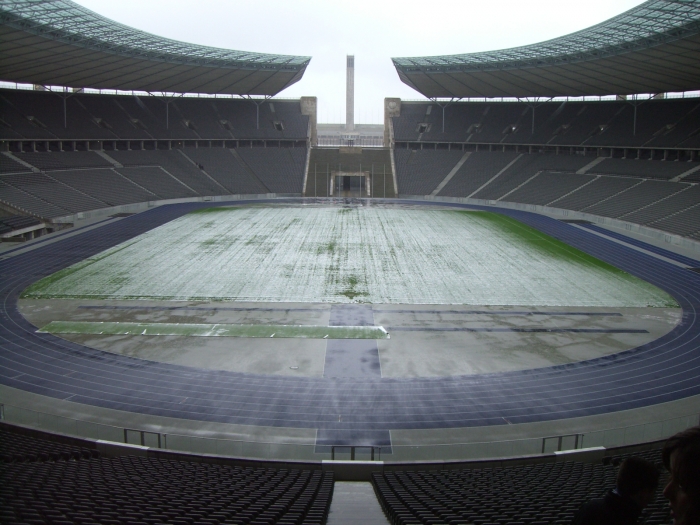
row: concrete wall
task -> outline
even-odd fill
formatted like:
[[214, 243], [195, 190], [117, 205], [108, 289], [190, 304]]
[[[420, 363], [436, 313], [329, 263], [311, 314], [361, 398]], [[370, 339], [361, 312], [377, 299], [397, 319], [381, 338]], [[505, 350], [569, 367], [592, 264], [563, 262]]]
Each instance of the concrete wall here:
[[568, 451], [564, 453], [554, 453], [506, 458], [495, 458], [467, 461], [390, 462], [378, 461], [314, 461], [272, 460], [190, 453], [86, 438], [78, 438], [68, 435], [42, 431], [19, 425], [0, 422], [0, 428], [5, 427], [15, 433], [38, 439], [44, 439], [76, 447], [97, 450], [102, 457], [138, 456], [162, 459], [245, 467], [318, 470], [333, 471], [335, 481], [370, 481], [372, 472], [415, 470], [442, 470], [491, 468], [573, 461], [592, 463], [604, 462], [606, 458], [627, 453], [637, 453], [647, 450], [658, 449], [664, 441], [656, 441], [637, 445], [611, 448], [598, 447]]
[[267, 194], [249, 194], [199, 197], [176, 199], [151, 201], [105, 208], [83, 212], [52, 219], [48, 222], [55, 224], [74, 223], [76, 220], [94, 218], [105, 217], [119, 213], [138, 213], [154, 207], [163, 205], [190, 202], [222, 202], [244, 200], [274, 199], [278, 198], [301, 197], [301, 194], [288, 194], [271, 193]]

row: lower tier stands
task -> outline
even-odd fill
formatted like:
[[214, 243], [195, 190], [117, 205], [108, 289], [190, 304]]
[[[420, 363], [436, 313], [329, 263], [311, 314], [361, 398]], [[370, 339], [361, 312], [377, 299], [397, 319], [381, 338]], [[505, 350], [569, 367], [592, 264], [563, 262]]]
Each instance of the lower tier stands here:
[[465, 154], [461, 151], [409, 150], [395, 150], [395, 161], [397, 173], [397, 181], [400, 192], [415, 195], [426, 195], [431, 193], [436, 187], [449, 173], [462, 157]]
[[112, 167], [111, 163], [94, 151], [69, 151], [64, 152], [19, 152], [15, 154], [16, 158], [21, 160], [41, 170], [49, 170], [79, 168], [90, 167]]
[[35, 226], [42, 225], [41, 221], [34, 217], [24, 216], [7, 216], [5, 217], [0, 217], [0, 235], [6, 234]]
[[244, 163], [256, 174], [258, 178], [271, 193], [291, 193], [302, 194], [303, 180], [307, 151], [302, 148], [239, 148], [237, 151]]
[[124, 166], [150, 166], [159, 167], [170, 176], [186, 187], [194, 195], [220, 195], [226, 193], [226, 189], [202, 172], [192, 160], [181, 150], [152, 151], [144, 150], [137, 150], [133, 151], [109, 151], [109, 156]]
[[[494, 202], [513, 202], [554, 207], [624, 220], [700, 240], [700, 187], [694, 176], [700, 176], [699, 164], [695, 162], [602, 158], [578, 155], [530, 154], [507, 151], [416, 150], [400, 149], [395, 151], [396, 178], [400, 195], [429, 195], [476, 198]], [[0, 174], [0, 203], [16, 213], [49, 219], [91, 210], [148, 201], [220, 195], [272, 193], [301, 194], [307, 153], [305, 148], [223, 148], [187, 148], [179, 150], [148, 150], [96, 152], [49, 152], [0, 156], [12, 162], [21, 155], [30, 155], [13, 171]], [[378, 150], [355, 166], [345, 162], [339, 169], [375, 169], [373, 196], [394, 195], [388, 150]], [[339, 154], [337, 150], [313, 149], [310, 172], [318, 171], [321, 179], [307, 183], [307, 195], [321, 195], [326, 193], [328, 167], [334, 164]], [[96, 166], [38, 170], [35, 165], [54, 166], [55, 162], [35, 159], [66, 156], [74, 166]], [[388, 184], [384, 172], [388, 166]], [[381, 164], [383, 180], [378, 175]]]
[[[58, 181], [48, 174], [39, 173], [4, 174], [0, 179], [6, 186], [14, 188], [44, 202], [48, 203], [60, 210], [62, 215], [106, 207], [106, 203], [90, 196], [85, 192], [76, 190]], [[5, 200], [6, 194], [5, 190], [0, 188], [0, 200]], [[25, 211], [35, 212], [31, 208]], [[48, 217], [58, 215], [53, 214]]]
[[617, 159], [571, 155], [530, 154], [511, 152], [416, 150], [396, 149], [396, 169], [400, 195], [428, 195], [436, 191], [438, 196], [484, 199], [493, 202], [512, 202], [554, 207], [633, 222], [679, 235], [700, 239], [700, 186], [690, 177], [700, 172], [697, 162], [671, 162], [657, 160]]
[[[481, 524], [542, 525], [571, 523], [575, 512], [588, 500], [601, 497], [615, 486], [616, 466], [623, 456], [606, 465], [577, 462], [545, 463], [508, 467], [374, 473], [372, 481], [378, 498], [387, 516], [393, 525], [446, 524]], [[662, 476], [653, 502], [643, 512], [639, 522], [651, 525], [671, 523], [667, 500], [661, 495], [665, 482]], [[661, 459], [660, 449], [637, 455], [659, 464]]]
[[0, 176], [0, 202], [17, 211], [43, 218], [49, 219], [91, 210], [148, 201], [221, 195], [275, 193], [301, 193], [306, 159], [306, 148], [188, 148], [177, 150], [139, 150], [98, 152], [37, 152], [0, 155], [4, 172]]
[[682, 162], [642, 161], [630, 162], [626, 159], [609, 158], [596, 165], [593, 171], [600, 174], [614, 174], [657, 179], [668, 180], [681, 174], [689, 169], [687, 163]]
[[187, 150], [186, 154], [191, 159], [204, 171], [229, 193], [234, 194], [248, 194], [265, 193], [269, 191], [251, 170], [246, 168], [239, 162], [231, 149], [221, 148], [199, 148]]
[[27, 168], [12, 158], [2, 154], [0, 154], [0, 173], [8, 172], [9, 173], [14, 172], [25, 171]]

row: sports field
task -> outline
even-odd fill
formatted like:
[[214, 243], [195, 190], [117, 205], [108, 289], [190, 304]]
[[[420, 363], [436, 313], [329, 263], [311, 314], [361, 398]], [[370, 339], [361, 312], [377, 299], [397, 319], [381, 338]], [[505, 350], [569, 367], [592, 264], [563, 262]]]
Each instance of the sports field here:
[[252, 302], [302, 302], [562, 306], [640, 307], [675, 307], [675, 301], [661, 290], [508, 217], [488, 212], [357, 207], [351, 208], [272, 207], [268, 208], [211, 208], [189, 214], [35, 283], [22, 294], [28, 298], [50, 298], [247, 301]]

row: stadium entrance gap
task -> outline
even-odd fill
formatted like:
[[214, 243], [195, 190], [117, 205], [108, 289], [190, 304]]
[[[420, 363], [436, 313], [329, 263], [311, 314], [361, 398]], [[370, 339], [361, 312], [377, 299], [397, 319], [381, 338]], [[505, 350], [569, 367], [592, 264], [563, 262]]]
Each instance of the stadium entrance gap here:
[[330, 196], [351, 197], [371, 197], [371, 176], [369, 171], [332, 171], [330, 181]]

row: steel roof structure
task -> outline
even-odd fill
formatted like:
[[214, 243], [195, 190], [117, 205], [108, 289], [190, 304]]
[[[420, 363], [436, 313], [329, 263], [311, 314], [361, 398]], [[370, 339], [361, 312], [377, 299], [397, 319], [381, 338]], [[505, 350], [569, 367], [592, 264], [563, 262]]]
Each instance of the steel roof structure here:
[[311, 57], [263, 54], [215, 48], [181, 42], [161, 37], [117, 23], [69, 0], [0, 0], [0, 80], [43, 85], [57, 85], [78, 88], [93, 88], [165, 92], [251, 95], [274, 95], [301, 79]]
[[392, 59], [402, 81], [428, 98], [593, 96], [688, 91], [700, 89], [700, 0], [650, 0], [622, 14], [584, 30], [537, 44], [489, 52], [444, 56]]

